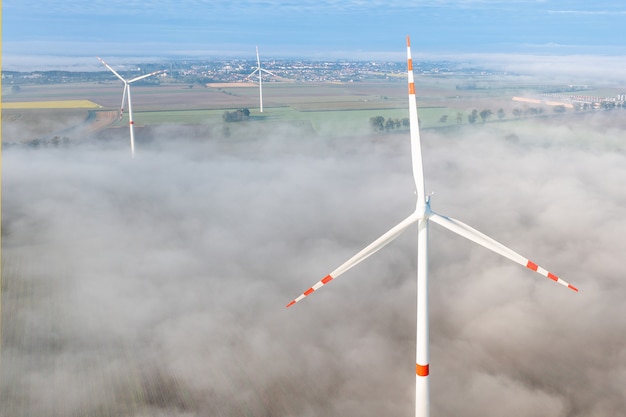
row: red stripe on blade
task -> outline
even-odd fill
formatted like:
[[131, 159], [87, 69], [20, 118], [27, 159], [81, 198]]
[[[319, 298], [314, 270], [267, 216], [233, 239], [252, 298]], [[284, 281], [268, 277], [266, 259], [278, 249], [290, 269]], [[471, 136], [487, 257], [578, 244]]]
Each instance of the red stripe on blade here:
[[579, 291], [578, 289], [570, 284], [568, 284], [568, 288], [569, 288], [577, 292]]
[[538, 265], [529, 260], [526, 266], [530, 269], [534, 271], [537, 271], [538, 269]]
[[409, 94], [411, 95], [415, 95], [415, 88], [414, 83], [410, 83], [409, 86]]
[[293, 300], [288, 304], [287, 304], [286, 308], [288, 308], [296, 303], [296, 302], [297, 301]]
[[408, 70], [411, 71], [413, 70], [412, 61], [412, 59], [408, 59]]
[[321, 280], [321, 281], [323, 284], [327, 284], [329, 282], [333, 279], [333, 277], [329, 275], [326, 276], [326, 277]]
[[549, 272], [548, 273], [547, 277], [555, 281], [558, 281], [558, 277], [555, 275]]

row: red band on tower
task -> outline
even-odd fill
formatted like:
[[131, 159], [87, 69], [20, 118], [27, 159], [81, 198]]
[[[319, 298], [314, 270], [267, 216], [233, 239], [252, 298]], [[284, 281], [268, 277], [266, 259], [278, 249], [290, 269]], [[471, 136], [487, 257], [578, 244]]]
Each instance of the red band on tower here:
[[422, 365], [416, 364], [416, 373], [419, 377], [420, 376], [424, 377], [429, 375], [429, 365]]

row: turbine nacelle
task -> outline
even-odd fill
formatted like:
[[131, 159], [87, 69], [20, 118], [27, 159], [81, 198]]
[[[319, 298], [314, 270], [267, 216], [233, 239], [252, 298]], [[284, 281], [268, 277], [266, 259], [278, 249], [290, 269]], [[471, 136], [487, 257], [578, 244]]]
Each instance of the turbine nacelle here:
[[425, 194], [422, 199], [420, 196], [415, 190], [415, 194], [417, 195], [416, 208], [416, 213], [422, 213], [423, 218], [427, 219], [430, 215], [432, 213], [430, 205], [430, 198], [434, 193]]

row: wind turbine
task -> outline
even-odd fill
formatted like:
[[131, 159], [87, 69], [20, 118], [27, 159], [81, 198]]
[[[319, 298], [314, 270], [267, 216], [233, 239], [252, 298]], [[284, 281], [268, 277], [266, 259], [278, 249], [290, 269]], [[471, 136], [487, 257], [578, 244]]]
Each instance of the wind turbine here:
[[123, 115], [124, 109], [124, 102], [127, 98], [128, 102], [129, 124], [130, 135], [131, 157], [135, 158], [134, 157], [134, 125], [132, 111], [132, 105], [130, 88], [130, 84], [145, 78], [161, 73], [166, 72], [163, 70], [157, 71], [147, 74], [143, 75], [127, 80], [121, 76], [111, 67], [103, 60], [99, 57], [97, 57], [100, 62], [123, 82], [124, 86], [121, 107], [119, 118], [121, 119]]
[[417, 193], [416, 209], [413, 213], [362, 250], [292, 301], [286, 307], [290, 307], [370, 256], [392, 241], [414, 223], [418, 224], [417, 301], [416, 356], [416, 417], [428, 417], [430, 408], [429, 399], [429, 367], [428, 286], [428, 273], [427, 262], [429, 221], [433, 222], [544, 276], [575, 291], [578, 289], [545, 269], [509, 248], [458, 220], [434, 213], [430, 207], [430, 198], [425, 195], [423, 169], [411, 53], [410, 48], [410, 39], [407, 35], [408, 86], [409, 96], [410, 133], [413, 172]]
[[259, 79], [259, 83], [260, 105], [260, 112], [263, 112], [263, 106], [262, 83], [262, 72], [264, 72], [271, 75], [276, 76], [275, 74], [269, 71], [262, 68], [260, 62], [258, 47], [257, 45], [256, 49], [257, 67], [251, 74], [249, 74], [246, 78], [252, 77], [251, 76], [258, 72]]

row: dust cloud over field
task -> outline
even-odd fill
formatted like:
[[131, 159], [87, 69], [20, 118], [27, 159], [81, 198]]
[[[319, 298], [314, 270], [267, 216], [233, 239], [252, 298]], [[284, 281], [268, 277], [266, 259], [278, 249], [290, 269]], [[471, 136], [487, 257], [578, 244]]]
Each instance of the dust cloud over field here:
[[[0, 415], [15, 416], [220, 416], [373, 416], [414, 414], [414, 386], [416, 230], [412, 228], [395, 242], [298, 305], [285, 310], [286, 303], [410, 213], [415, 206], [407, 134], [327, 140], [287, 128], [272, 135], [216, 141], [173, 139], [174, 131], [155, 131], [157, 138], [148, 145], [139, 143], [135, 161], [121, 142], [42, 149], [10, 148], [3, 153], [3, 281]], [[433, 225], [430, 234], [432, 415], [614, 416], [626, 409], [623, 388], [626, 384], [626, 284], [622, 259], [626, 249], [626, 161], [623, 130], [598, 113], [584, 120], [561, 124], [538, 121], [512, 127], [473, 126], [449, 135], [430, 130], [423, 133], [427, 191], [433, 191], [432, 210], [461, 219], [543, 265], [581, 289], [575, 293]]]

